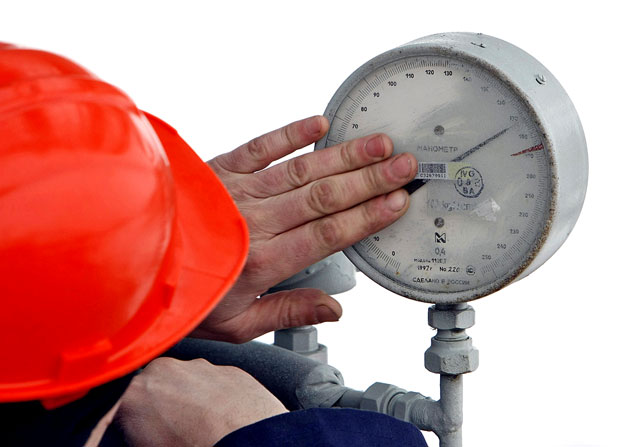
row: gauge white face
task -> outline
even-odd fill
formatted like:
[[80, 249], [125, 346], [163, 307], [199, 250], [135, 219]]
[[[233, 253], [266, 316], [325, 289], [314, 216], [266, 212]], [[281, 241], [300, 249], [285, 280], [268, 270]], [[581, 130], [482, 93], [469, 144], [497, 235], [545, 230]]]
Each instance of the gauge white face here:
[[452, 58], [437, 56], [420, 56], [397, 59], [378, 67], [361, 77], [340, 101], [331, 122], [326, 146], [377, 132], [384, 132], [393, 139], [395, 153], [412, 152], [420, 163], [420, 180], [414, 181], [409, 211], [396, 223], [354, 245], [345, 253], [360, 269], [382, 285], [405, 296], [431, 302], [471, 300], [496, 290], [515, 278], [532, 258], [534, 250], [539, 246], [550, 217], [551, 193], [551, 168], [547, 144], [526, 105], [512, 89], [490, 72], [474, 64]]

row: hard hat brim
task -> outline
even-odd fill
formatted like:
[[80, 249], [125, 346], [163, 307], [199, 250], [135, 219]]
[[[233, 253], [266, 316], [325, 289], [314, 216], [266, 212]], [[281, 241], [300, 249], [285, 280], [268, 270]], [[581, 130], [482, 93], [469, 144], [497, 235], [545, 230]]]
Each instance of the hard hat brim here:
[[168, 309], [128, 350], [137, 349], [135, 365], [139, 366], [147, 362], [177, 342], [194, 329], [210, 312], [233, 285], [244, 266], [248, 254], [249, 238], [246, 223], [226, 189], [214, 172], [196, 154], [171, 126], [154, 116], [144, 112], [162, 144], [169, 160], [176, 190], [178, 239], [180, 270]]
[[175, 217], [166, 223], [171, 229], [171, 237], [156, 280], [148, 297], [135, 313], [126, 317], [127, 324], [108, 337], [80, 349], [63, 351], [54, 366], [55, 371], [49, 379], [12, 383], [7, 386], [0, 385], [0, 401], [41, 400], [44, 406], [51, 408], [84, 396], [90, 389], [125, 375], [143, 366], [179, 341], [201, 323], [234, 283], [244, 266], [248, 251], [249, 239], [246, 223], [224, 186], [207, 164], [202, 161], [173, 128], [154, 116], [144, 113], [146, 119], [147, 139], [151, 133], [157, 148], [162, 145], [170, 169], [175, 197]]
[[167, 300], [157, 309], [148, 309], [146, 313], [157, 314], [156, 319], [144, 318], [152, 322], [143, 332], [113, 358], [109, 358], [99, 374], [92, 375], [88, 381], [74, 382], [69, 386], [57, 386], [46, 401], [54, 407], [57, 395], [63, 402], [73, 400], [72, 395], [81, 396], [89, 389], [129, 373], [143, 366], [176, 343], [200, 324], [232, 286], [243, 268], [247, 257], [249, 238], [246, 224], [224, 186], [207, 164], [202, 161], [173, 128], [158, 118], [144, 112], [164, 148], [171, 167], [176, 195], [176, 226], [173, 236], [174, 263], [179, 264], [176, 277], [171, 279], [171, 294], [165, 294]]

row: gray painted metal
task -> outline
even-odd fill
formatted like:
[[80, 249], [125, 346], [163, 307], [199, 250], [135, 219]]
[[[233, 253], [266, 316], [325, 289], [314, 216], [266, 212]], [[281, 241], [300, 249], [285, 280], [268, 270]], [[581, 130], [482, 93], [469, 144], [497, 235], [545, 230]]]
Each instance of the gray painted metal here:
[[[473, 324], [473, 309], [465, 304], [452, 305], [436, 305], [429, 310], [428, 317], [438, 331], [432, 341], [437, 355], [447, 360], [445, 366], [440, 368], [440, 399], [436, 401], [417, 392], [409, 392], [394, 385], [376, 382], [363, 392], [345, 387], [342, 375], [338, 370], [320, 361], [277, 346], [254, 342], [239, 345], [198, 339], [186, 339], [166, 354], [183, 359], [190, 359], [202, 357], [215, 364], [236, 366], [248, 372], [280, 399], [289, 410], [336, 407], [355, 408], [383, 413], [413, 424], [423, 430], [433, 431], [439, 438], [441, 447], [462, 447], [462, 374], [474, 370], [477, 365], [477, 351], [467, 341], [465, 329]], [[303, 339], [289, 341], [291, 348], [306, 350], [314, 348], [312, 341], [316, 339], [316, 329], [310, 325], [286, 333]], [[465, 362], [463, 357], [475, 355], [475, 363]], [[445, 374], [452, 370], [454, 374]]]
[[[347, 259], [343, 253], [338, 252], [312, 265], [268, 290], [269, 293], [300, 288], [313, 288], [320, 289], [329, 294], [337, 294], [345, 292], [353, 288], [356, 284], [355, 269], [352, 263]], [[312, 326], [303, 326], [303, 327], [280, 330], [274, 332], [274, 345], [287, 349], [308, 358], [324, 363], [328, 363], [328, 354], [327, 347], [317, 342], [317, 330]]]
[[297, 288], [315, 288], [320, 289], [331, 295], [345, 292], [353, 288], [356, 284], [355, 273], [355, 269], [352, 263], [347, 259], [343, 253], [338, 252], [310, 266], [278, 284], [272, 287], [267, 293], [271, 293], [283, 290], [289, 290]]
[[[389, 290], [412, 299], [433, 303], [452, 303], [469, 301], [494, 292], [512, 282], [527, 276], [546, 261], [561, 245], [571, 231], [580, 213], [585, 195], [588, 176], [588, 159], [583, 129], [576, 111], [570, 99], [555, 77], [539, 62], [530, 55], [515, 46], [491, 36], [471, 33], [444, 33], [420, 38], [375, 57], [355, 71], [339, 88], [328, 105], [324, 114], [332, 123], [341, 104], [347, 100], [349, 92], [372, 72], [393, 62], [411, 56], [439, 55], [467, 61], [491, 73], [509, 87], [525, 105], [543, 136], [545, 148], [551, 158], [552, 180], [549, 195], [551, 199], [551, 217], [542, 235], [535, 241], [525, 260], [494, 282], [468, 291], [454, 293], [443, 290], [436, 293], [409, 289], [387, 277], [361, 257], [352, 246], [345, 250], [347, 257], [366, 275]], [[315, 149], [322, 149], [330, 145], [326, 136], [316, 144]]]
[[425, 367], [431, 372], [446, 375], [457, 375], [474, 371], [479, 364], [478, 350], [472, 346], [472, 339], [466, 334], [465, 329], [473, 326], [475, 319], [475, 313], [472, 307], [463, 303], [454, 305], [436, 305], [428, 308], [428, 321], [430, 326], [437, 329], [437, 333], [431, 340], [431, 345], [425, 353]]
[[432, 346], [426, 351], [425, 358], [426, 368], [440, 375], [440, 399], [436, 401], [419, 393], [409, 392], [394, 385], [382, 383], [374, 383], [364, 393], [351, 390], [346, 391], [335, 406], [357, 408], [383, 413], [413, 424], [423, 430], [432, 431], [439, 437], [440, 447], [462, 447], [463, 397], [463, 383], [462, 374], [476, 370], [478, 363], [478, 351], [472, 347], [471, 340], [466, 334], [465, 330], [474, 324], [474, 309], [465, 304], [431, 306], [428, 312], [429, 325], [438, 330], [432, 341]]
[[466, 58], [477, 64], [489, 69], [513, 88], [534, 114], [536, 122], [543, 132], [553, 163], [552, 205], [555, 209], [551, 225], [534, 259], [515, 280], [521, 279], [531, 273], [553, 255], [566, 239], [572, 230], [580, 214], [585, 197], [588, 179], [588, 157], [585, 137], [581, 122], [573, 104], [565, 90], [551, 72], [532, 56], [514, 45], [499, 39], [479, 33], [444, 33], [421, 38], [408, 43], [399, 48], [405, 49], [415, 47], [422, 51], [437, 51], [461, 58]]
[[286, 349], [303, 356], [325, 364], [328, 364], [328, 352], [327, 347], [317, 342], [317, 329], [313, 326], [309, 325], [305, 326], [280, 330], [274, 332], [274, 345]]
[[[269, 293], [300, 288], [313, 288], [320, 289], [329, 294], [338, 294], [352, 289], [356, 283], [354, 266], [342, 253], [338, 252], [312, 265], [268, 290]], [[274, 332], [274, 345], [294, 352], [305, 357], [327, 364], [328, 360], [328, 354], [327, 347], [317, 342], [317, 330], [312, 326], [299, 327], [280, 330]]]

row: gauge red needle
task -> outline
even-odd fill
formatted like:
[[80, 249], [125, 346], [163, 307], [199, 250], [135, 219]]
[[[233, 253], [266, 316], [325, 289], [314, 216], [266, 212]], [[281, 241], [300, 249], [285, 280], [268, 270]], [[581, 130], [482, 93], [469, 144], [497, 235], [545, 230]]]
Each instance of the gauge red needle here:
[[516, 156], [532, 152], [542, 150], [544, 147], [542, 143], [541, 143], [537, 145], [521, 151], [513, 154], [510, 155], [512, 156]]

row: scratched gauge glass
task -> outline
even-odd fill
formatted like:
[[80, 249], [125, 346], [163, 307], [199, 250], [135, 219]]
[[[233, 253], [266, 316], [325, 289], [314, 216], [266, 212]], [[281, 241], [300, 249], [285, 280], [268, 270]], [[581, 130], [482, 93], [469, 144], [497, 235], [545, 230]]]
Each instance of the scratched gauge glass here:
[[[553, 149], [549, 138], [528, 99], [528, 95], [487, 64], [451, 51], [412, 51], [408, 49], [381, 56], [357, 70], [336, 93], [326, 111], [331, 124], [327, 137], [317, 145], [317, 149], [378, 132], [386, 133], [393, 139], [395, 153], [412, 152], [420, 163], [418, 177], [406, 187], [411, 194], [411, 203], [406, 215], [389, 227], [359, 242], [344, 252], [368, 276], [389, 289], [408, 297], [429, 302], [450, 302], [467, 301], [493, 292], [517, 278], [535, 258], [550, 230], [555, 202]], [[540, 80], [532, 75], [532, 81], [540, 89]]]

